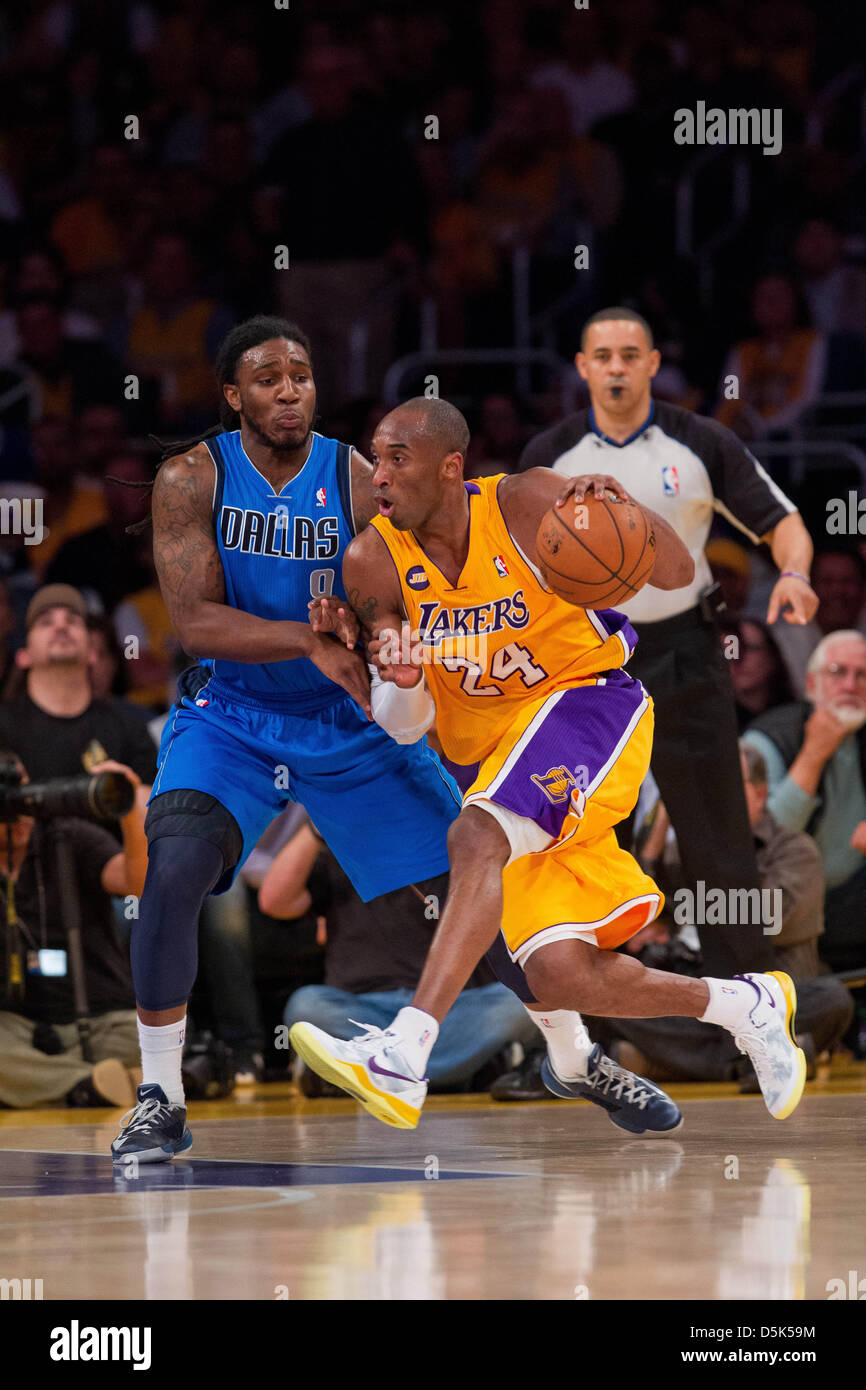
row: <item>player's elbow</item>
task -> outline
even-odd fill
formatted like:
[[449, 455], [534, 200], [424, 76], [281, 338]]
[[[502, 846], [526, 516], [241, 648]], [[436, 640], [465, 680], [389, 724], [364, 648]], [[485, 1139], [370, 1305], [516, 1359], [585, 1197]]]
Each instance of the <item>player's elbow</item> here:
[[695, 564], [692, 556], [685, 550], [679, 561], [677, 583], [671, 587], [677, 588], [686, 587], [694, 581], [695, 573]]
[[688, 586], [693, 582], [695, 573], [695, 562], [685, 547], [672, 554], [659, 555], [650, 580], [651, 587], [663, 590], [672, 590]]
[[293, 920], [306, 914], [312, 905], [312, 896], [306, 888], [293, 892], [284, 888], [280, 890], [268, 884], [266, 879], [258, 892], [258, 905], [262, 913], [278, 920]]
[[197, 660], [214, 654], [210, 650], [204, 625], [199, 615], [193, 611], [172, 615], [173, 625], [181, 644], [183, 651], [192, 659]]

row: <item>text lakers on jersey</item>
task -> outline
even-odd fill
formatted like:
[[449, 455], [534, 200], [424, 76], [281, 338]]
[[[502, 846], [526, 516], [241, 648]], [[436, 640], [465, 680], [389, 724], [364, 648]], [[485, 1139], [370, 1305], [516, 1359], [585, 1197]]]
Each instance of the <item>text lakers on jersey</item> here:
[[625, 664], [637, 640], [625, 617], [613, 610], [590, 611], [573, 607], [546, 588], [533, 564], [523, 555], [509, 533], [498, 500], [498, 487], [505, 474], [466, 484], [470, 510], [469, 551], [456, 585], [452, 586], [424, 552], [413, 533], [397, 531], [385, 518], [372, 521], [391, 553], [399, 575], [407, 619], [398, 659], [405, 665], [418, 642], [431, 695], [437, 705], [437, 732], [447, 756], [457, 763], [473, 763], [487, 757], [513, 721], [517, 708], [528, 698], [538, 698], [598, 677]]

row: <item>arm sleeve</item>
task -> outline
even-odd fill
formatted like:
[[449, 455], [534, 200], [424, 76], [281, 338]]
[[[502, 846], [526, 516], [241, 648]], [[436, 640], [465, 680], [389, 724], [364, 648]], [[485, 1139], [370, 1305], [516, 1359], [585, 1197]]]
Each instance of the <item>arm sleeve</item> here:
[[809, 795], [790, 777], [781, 755], [773, 742], [765, 735], [756, 730], [748, 730], [743, 736], [744, 741], [758, 750], [764, 758], [767, 768], [769, 791], [766, 807], [779, 825], [787, 829], [798, 831], [804, 830], [813, 813], [821, 804], [821, 798]]
[[756, 544], [786, 516], [797, 511], [796, 507], [777, 485], [742, 441], [730, 430], [714, 421], [701, 421], [711, 429], [714, 438], [705, 458], [715, 500], [715, 509], [724, 515]]
[[374, 667], [370, 665], [371, 685], [371, 706], [375, 722], [400, 744], [410, 744], [418, 741], [432, 724], [435, 716], [435, 705], [429, 692], [422, 672], [422, 679], [418, 685], [410, 689], [401, 688], [390, 681], [382, 681]]

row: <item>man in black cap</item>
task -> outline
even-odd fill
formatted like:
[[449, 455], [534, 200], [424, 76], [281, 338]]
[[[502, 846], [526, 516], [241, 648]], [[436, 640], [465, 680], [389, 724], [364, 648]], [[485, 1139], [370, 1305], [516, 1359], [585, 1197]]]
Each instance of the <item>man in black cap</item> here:
[[89, 676], [91, 652], [85, 601], [79, 591], [66, 584], [54, 584], [39, 589], [31, 601], [26, 614], [27, 643], [15, 654], [16, 665], [27, 673], [25, 691], [16, 698], [0, 705], [0, 740], [19, 754], [33, 781], [81, 774], [110, 758], [132, 768], [143, 783], [138, 795], [145, 801], [156, 773], [156, 752], [147, 728], [118, 701], [93, 699]]

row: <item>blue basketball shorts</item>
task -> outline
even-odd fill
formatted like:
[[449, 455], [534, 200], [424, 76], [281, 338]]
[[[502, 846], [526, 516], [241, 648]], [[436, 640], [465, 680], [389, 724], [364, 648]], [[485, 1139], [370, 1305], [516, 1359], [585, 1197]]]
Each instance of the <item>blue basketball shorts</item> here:
[[[152, 799], [170, 790], [193, 789], [212, 795], [234, 816], [244, 840], [235, 875], [269, 824], [291, 802], [301, 803], [364, 901], [448, 870], [447, 831], [461, 809], [460, 791], [426, 741], [400, 746], [365, 715], [349, 695], [311, 713], [290, 713], [284, 705], [272, 709], [211, 678], [195, 697], [185, 695], [170, 714], [163, 732]], [[227, 876], [221, 882], [223, 892], [230, 882]]]

